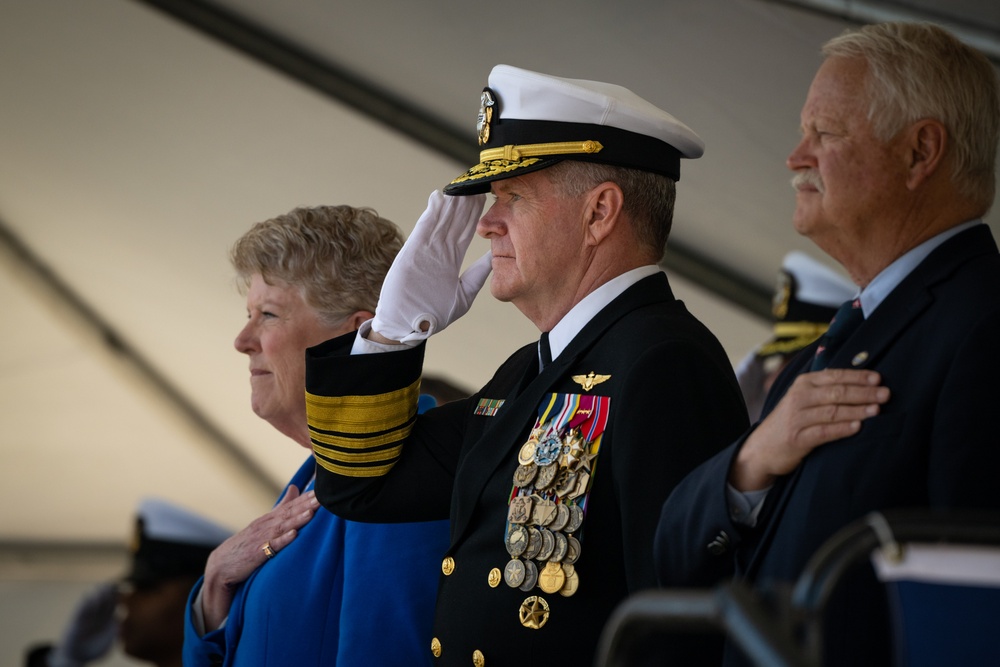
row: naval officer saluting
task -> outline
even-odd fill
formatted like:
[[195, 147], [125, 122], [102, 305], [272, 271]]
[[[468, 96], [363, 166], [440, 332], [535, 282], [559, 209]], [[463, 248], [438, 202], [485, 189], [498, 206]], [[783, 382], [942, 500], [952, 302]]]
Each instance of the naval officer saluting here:
[[[731, 365], [719, 342], [673, 295], [659, 266], [670, 229], [681, 158], [699, 158], [704, 148], [699, 136], [675, 118], [619, 85], [555, 77], [499, 64], [482, 93], [478, 128], [482, 161], [429, 199], [429, 204], [386, 277], [374, 319], [353, 334], [334, 339], [307, 351], [307, 405], [317, 469], [316, 496], [331, 511], [354, 520], [384, 522], [451, 518], [451, 545], [444, 554], [434, 630], [427, 647], [443, 665], [590, 664], [601, 629], [613, 608], [630, 593], [655, 585], [651, 547], [659, 507], [679, 479], [747, 427], [745, 408]], [[492, 268], [491, 295], [514, 304], [543, 334], [540, 342], [515, 351], [484, 387], [471, 397], [416, 415], [425, 339], [465, 313]], [[474, 231], [491, 241], [491, 252], [460, 275], [461, 263]], [[485, 192], [492, 192], [495, 202], [479, 222]]]

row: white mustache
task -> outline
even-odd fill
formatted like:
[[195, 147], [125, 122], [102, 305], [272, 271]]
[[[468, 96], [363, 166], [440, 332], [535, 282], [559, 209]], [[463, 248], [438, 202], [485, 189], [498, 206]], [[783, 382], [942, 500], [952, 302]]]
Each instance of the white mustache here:
[[791, 179], [791, 185], [797, 191], [806, 186], [810, 186], [814, 188], [822, 194], [826, 191], [821, 176], [815, 170], [804, 170], [795, 173]]

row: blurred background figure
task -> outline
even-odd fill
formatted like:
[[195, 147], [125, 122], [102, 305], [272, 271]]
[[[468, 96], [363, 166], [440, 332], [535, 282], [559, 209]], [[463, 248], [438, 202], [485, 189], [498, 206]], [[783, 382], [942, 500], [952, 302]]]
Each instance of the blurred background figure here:
[[794, 355], [820, 337], [827, 329], [831, 319], [841, 304], [856, 295], [858, 288], [849, 280], [804, 252], [792, 251], [785, 256], [778, 274], [772, 305], [772, 313], [774, 321], [772, 337], [745, 357], [736, 368], [737, 377], [746, 402], [750, 421], [754, 424], [759, 418], [765, 397], [777, 376]]
[[421, 394], [418, 405], [418, 411], [422, 412], [430, 408], [470, 396], [473, 392], [452, 382], [444, 376], [426, 375], [421, 376], [420, 390]]
[[28, 667], [78, 667], [103, 658], [110, 652], [117, 636], [124, 654], [160, 667], [181, 667], [182, 658], [184, 609], [190, 589], [203, 572], [209, 554], [233, 532], [180, 506], [158, 498], [146, 498], [139, 503], [130, 549], [132, 553], [129, 570], [122, 581], [102, 584], [80, 600], [57, 643], [38, 645], [29, 650], [26, 663]]

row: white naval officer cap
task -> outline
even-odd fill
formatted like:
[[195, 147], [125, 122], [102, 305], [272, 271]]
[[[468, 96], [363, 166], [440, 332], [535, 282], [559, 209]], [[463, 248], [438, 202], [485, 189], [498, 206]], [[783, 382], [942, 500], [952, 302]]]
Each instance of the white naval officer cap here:
[[465, 195], [489, 192], [491, 182], [539, 170], [566, 159], [595, 162], [648, 171], [679, 180], [681, 158], [699, 158], [704, 152], [704, 142], [684, 123], [624, 87], [602, 82], [558, 77], [501, 64], [494, 67], [481, 96], [477, 128], [481, 162], [444, 187], [445, 194]]
[[125, 579], [137, 585], [151, 584], [170, 577], [182, 575], [199, 575], [203, 572], [209, 553], [232, 535], [233, 531], [187, 509], [163, 499], [150, 497], [141, 499], [136, 514], [134, 531], [130, 547], [132, 554], [131, 568]]
[[756, 351], [758, 358], [778, 354], [788, 355], [810, 344], [826, 331], [830, 321], [842, 303], [856, 296], [859, 288], [846, 278], [829, 267], [803, 252], [793, 251], [784, 256], [772, 302], [772, 313], [774, 317], [773, 337]]

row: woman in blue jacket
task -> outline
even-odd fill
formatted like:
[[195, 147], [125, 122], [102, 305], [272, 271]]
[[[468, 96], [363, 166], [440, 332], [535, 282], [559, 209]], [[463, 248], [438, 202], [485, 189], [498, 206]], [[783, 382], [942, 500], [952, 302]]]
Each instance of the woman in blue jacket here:
[[[289, 483], [275, 507], [218, 547], [209, 558], [204, 577], [193, 587], [186, 613], [184, 659], [185, 666], [218, 665], [418, 665], [428, 663], [437, 576], [448, 541], [447, 521], [394, 524], [361, 524], [344, 520], [320, 508], [313, 492], [314, 462], [311, 454]], [[312, 449], [306, 415], [304, 349], [353, 330], [372, 317], [383, 279], [403, 240], [398, 229], [371, 210], [340, 206], [295, 209], [288, 214], [256, 224], [234, 246], [230, 257], [247, 298], [248, 321], [235, 340], [235, 348], [248, 356], [253, 412], [305, 449]]]

